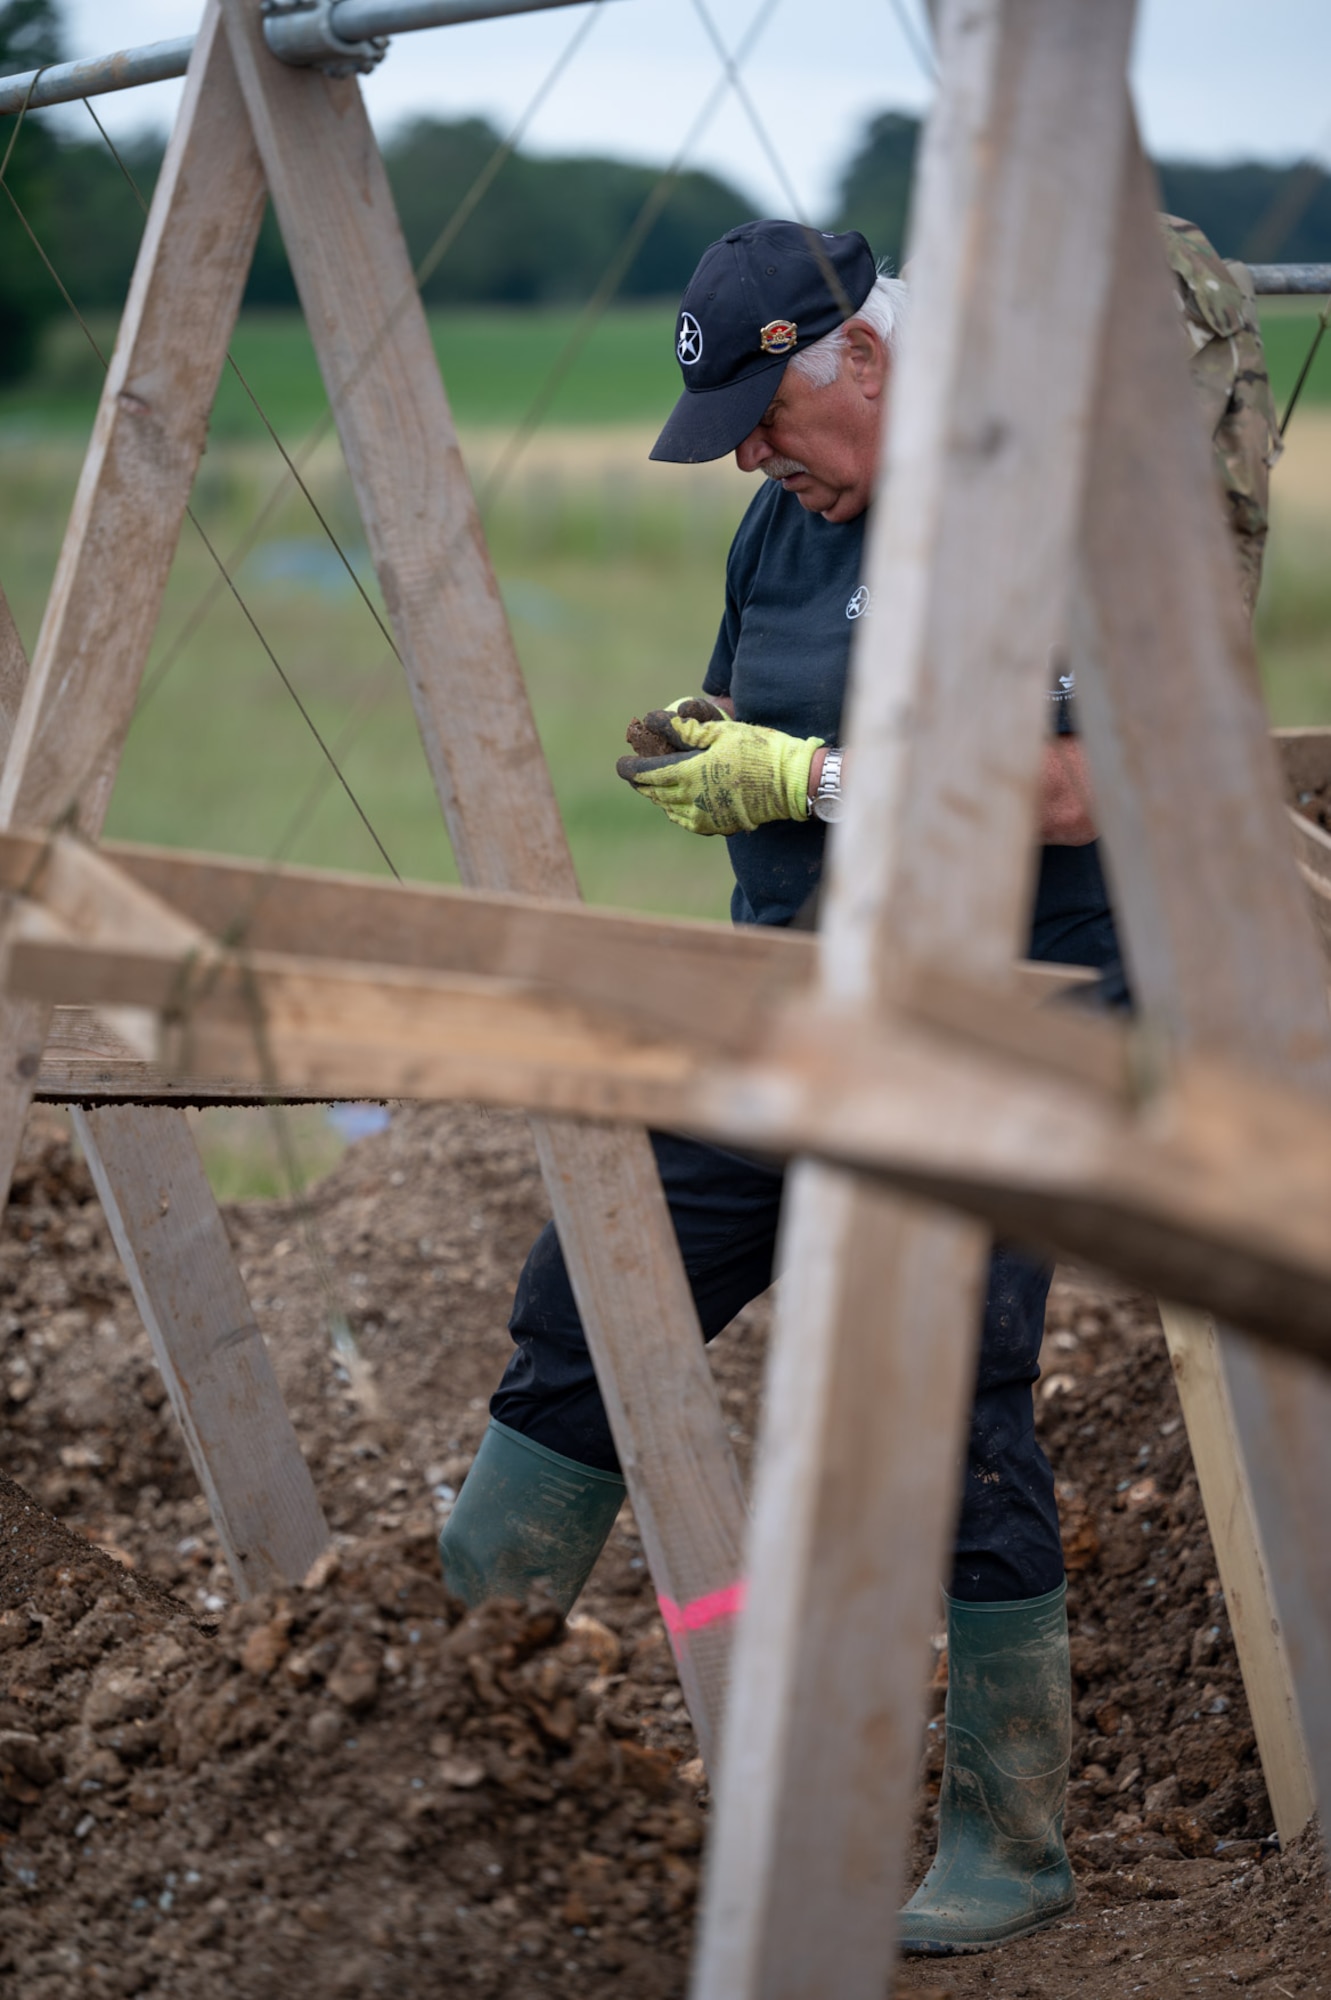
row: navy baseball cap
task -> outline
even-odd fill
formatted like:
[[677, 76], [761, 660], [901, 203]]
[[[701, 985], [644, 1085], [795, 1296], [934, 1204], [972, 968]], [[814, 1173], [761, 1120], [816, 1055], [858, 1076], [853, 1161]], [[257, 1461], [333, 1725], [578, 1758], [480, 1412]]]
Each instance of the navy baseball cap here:
[[862, 305], [877, 279], [877, 262], [860, 232], [828, 233], [791, 221], [763, 220], [738, 226], [706, 250], [684, 295], [676, 325], [676, 352], [684, 379], [684, 391], [650, 453], [651, 459], [683, 463], [705, 462], [728, 455], [754, 430], [773, 397], [790, 356], [833, 331]]

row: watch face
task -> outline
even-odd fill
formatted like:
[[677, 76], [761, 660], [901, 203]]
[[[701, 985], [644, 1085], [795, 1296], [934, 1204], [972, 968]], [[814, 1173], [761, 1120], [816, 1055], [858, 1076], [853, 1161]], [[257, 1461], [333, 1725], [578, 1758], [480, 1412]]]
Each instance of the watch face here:
[[813, 800], [813, 813], [822, 820], [829, 823], [842, 819], [845, 810], [841, 788], [842, 760], [843, 754], [840, 749], [830, 749], [825, 759], [818, 789]]

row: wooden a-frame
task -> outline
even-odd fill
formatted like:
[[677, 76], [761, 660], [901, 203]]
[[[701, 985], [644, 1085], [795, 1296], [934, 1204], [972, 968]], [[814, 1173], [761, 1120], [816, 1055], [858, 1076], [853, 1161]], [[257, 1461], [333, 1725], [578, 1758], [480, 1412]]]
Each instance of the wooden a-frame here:
[[[859, 774], [835, 861], [816, 1008], [709, 1068], [659, 1025], [680, 1002], [648, 990], [642, 940], [611, 919], [601, 943], [632, 1006], [609, 1034], [532, 913], [492, 906], [533, 954], [517, 986], [420, 975], [412, 994], [471, 1037], [480, 1093], [560, 1110], [653, 1116], [684, 1105], [697, 1129], [823, 1156], [796, 1175], [736, 1675], [745, 1692], [729, 1721], [696, 1989], [705, 1998], [878, 1994], [888, 1968], [918, 1724], [919, 1675], [953, 1500], [987, 1230], [919, 1196], [1111, 1260], [1325, 1355], [1331, 1055], [1322, 970], [1295, 871], [1204, 448], [1191, 409], [1123, 76], [1132, 0], [1072, 11], [1053, 0], [968, 0], [942, 13], [943, 87], [921, 167], [912, 332], [901, 364], [873, 560], [880, 617], [863, 627], [851, 735]], [[1190, 1351], [1214, 1404], [1205, 1428], [1251, 1498], [1252, 1551], [1270, 1572], [1285, 1638], [1260, 1668], [1278, 1684], [1267, 1728], [1289, 1751], [1287, 1812], [1310, 1793], [1289, 1679], [1298, 1687], [1322, 1795], [1331, 1776], [1331, 1579], [1323, 1529], [1331, 1480], [1331, 1388], [1307, 1361], [1172, 1318], [1174, 1355]], [[284, 222], [319, 215], [320, 239], [293, 258], [419, 706], [439, 724], [438, 695], [394, 556], [420, 543], [400, 493], [437, 492], [438, 469], [408, 454], [402, 488], [386, 494], [379, 454], [414, 439], [395, 402], [425, 390], [410, 340], [374, 388], [345, 372], [337, 144], [369, 145], [351, 88], [270, 75], [246, 0], [221, 0], [262, 161]], [[1046, 659], [1070, 630], [1119, 910], [1147, 1034], [1050, 1021], [1035, 1036], [1009, 1002], [1008, 969], [1024, 912]], [[9, 965], [31, 1085], [51, 999], [163, 1004], [207, 933], [145, 899], [141, 943], [94, 934], [76, 853], [41, 837], [56, 927], [19, 932]], [[407, 1046], [400, 967], [317, 968], [253, 956], [268, 1031], [288, 1024], [275, 1075], [297, 1078], [303, 1021], [340, 1079], [420, 1075], [426, 1094], [467, 1094], [468, 1076]], [[8, 826], [47, 829], [76, 801], [84, 831], [96, 834], [118, 732], [64, 764], [50, 662], [60, 656], [59, 611], [44, 630], [0, 792]], [[253, 1036], [217, 955], [184, 1023], [197, 1073], [224, 1076]], [[118, 1108], [84, 1120], [136, 1120], [119, 1154], [91, 1132], [110, 1202], [151, 1195], [158, 1118]], [[132, 334], [98, 422], [103, 444], [144, 408]], [[526, 857], [471, 864], [474, 880], [568, 893]], [[77, 506], [64, 600], [97, 576], [90, 508]], [[1040, 1141], [1079, 1119], [1085, 1166], [1039, 1176]], [[785, 944], [699, 947], [730, 984]], [[626, 1406], [616, 1426], [622, 1455], [673, 1448]], [[461, 621], [462, 684], [504, 639]], [[380, 234], [355, 259], [383, 326]], [[1175, 1086], [1143, 1080], [1153, 1032], [1172, 1054]], [[209, 88], [236, 88], [213, 12]], [[1298, 1155], [1276, 1190], [1259, 1148], [1276, 1140]], [[658, 1459], [665, 1508], [686, 1462]], [[200, 63], [182, 124], [202, 126]], [[603, 1333], [597, 1368], [626, 1367]], [[1192, 1435], [1203, 1405], [1181, 1377]], [[438, 593], [439, 571], [404, 581]]]
[[[856, 787], [835, 851], [821, 965], [829, 1006], [882, 1004], [911, 961], [947, 958], [993, 978], [1021, 920], [1038, 751], [1037, 702], [1051, 648], [1071, 630], [1096, 797], [1131, 973], [1143, 1011], [1174, 1043], [1232, 1052], [1324, 1099], [1331, 1087], [1331, 1040], [1322, 975], [1298, 887], [1229, 552], [1189, 394], [1145, 168], [1123, 84], [1133, 0], [1071, 10], [1055, 0], [948, 0], [939, 11], [942, 89], [923, 152], [914, 227], [914, 325], [899, 372], [871, 565], [875, 593], [895, 614], [860, 633], [850, 740], [886, 781]], [[973, 1230], [888, 1202], [862, 1184], [809, 1167], [787, 1224], [794, 1277], [780, 1303], [755, 1510], [749, 1598], [733, 1669], [746, 1697], [729, 1718], [700, 1955], [697, 2000], [814, 2000], [833, 1961], [838, 2000], [881, 1994], [888, 1970], [914, 1774], [919, 1674], [954, 1500], [950, 1452], [963, 1435], [982, 1244]], [[1322, 1798], [1331, 1795], [1331, 1575], [1324, 1530], [1331, 1493], [1331, 1384], [1324, 1373], [1226, 1334], [1219, 1350]], [[867, 1307], [890, 1299], [888, 1354]]]
[[[281, 225], [461, 874], [477, 886], [573, 900], [578, 893], [569, 851], [479, 525], [400, 226], [357, 84], [280, 64], [263, 43], [258, 0], [208, 0], [30, 674], [24, 675], [11, 622], [4, 629], [7, 752], [0, 778], [0, 826], [74, 824], [90, 839], [99, 835], [254, 246], [267, 187]], [[744, 1516], [741, 1485], [646, 1135], [549, 1120], [534, 1123], [538, 1152], [656, 1588], [681, 1608], [731, 1590], [740, 1571]], [[80, 1132], [241, 1591], [302, 1575], [328, 1535], [181, 1111], [120, 1106], [81, 1115]], [[49, 1008], [8, 1002], [0, 1093], [0, 1175], [7, 1184], [48, 1034]], [[722, 1621], [679, 1646], [680, 1677], [705, 1750], [716, 1740], [730, 1632]], [[236, 1418], [250, 1440], [238, 1459], [222, 1440]]]

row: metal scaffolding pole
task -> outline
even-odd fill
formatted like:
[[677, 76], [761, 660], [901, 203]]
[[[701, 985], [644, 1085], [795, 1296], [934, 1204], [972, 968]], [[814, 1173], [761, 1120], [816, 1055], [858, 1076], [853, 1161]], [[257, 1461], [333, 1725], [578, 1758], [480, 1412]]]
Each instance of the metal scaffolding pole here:
[[1256, 292], [1263, 295], [1303, 295], [1322, 296], [1331, 295], [1331, 263], [1289, 263], [1285, 264], [1254, 264], [1249, 266]]
[[[389, 35], [581, 4], [586, 0], [272, 0], [264, 21], [265, 35], [273, 52], [286, 62], [338, 71], [369, 70], [383, 57]], [[0, 79], [0, 117], [185, 76], [195, 37], [188, 35]]]

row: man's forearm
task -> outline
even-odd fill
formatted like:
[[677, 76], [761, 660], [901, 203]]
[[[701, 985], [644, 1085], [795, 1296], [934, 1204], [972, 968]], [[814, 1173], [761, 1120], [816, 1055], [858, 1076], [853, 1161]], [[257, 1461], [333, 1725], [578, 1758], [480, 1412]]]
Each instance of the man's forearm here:
[[1096, 838], [1090, 777], [1081, 740], [1074, 735], [1058, 735], [1047, 740], [1044, 750], [1038, 813], [1038, 839], [1042, 845], [1069, 846], [1085, 845]]
[[[1080, 739], [1064, 734], [1050, 739], [1044, 750], [1038, 811], [1038, 837], [1041, 845], [1085, 845], [1096, 837], [1088, 769]], [[810, 797], [817, 793], [827, 752], [823, 747], [814, 753], [809, 780]], [[849, 773], [850, 758], [843, 761], [843, 776]]]

